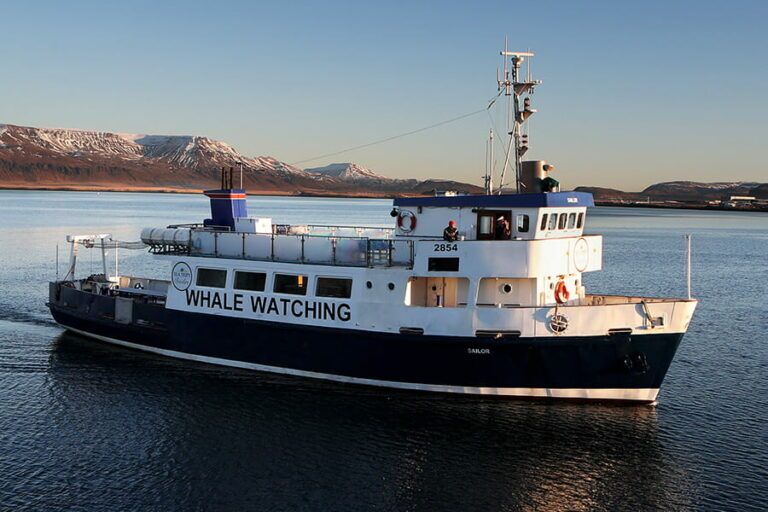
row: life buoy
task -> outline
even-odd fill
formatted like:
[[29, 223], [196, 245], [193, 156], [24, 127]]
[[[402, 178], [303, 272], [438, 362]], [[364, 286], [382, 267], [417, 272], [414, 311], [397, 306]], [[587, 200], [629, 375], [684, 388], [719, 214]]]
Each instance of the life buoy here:
[[417, 220], [416, 216], [412, 211], [406, 210], [400, 210], [397, 219], [397, 224], [400, 229], [405, 233], [409, 233], [415, 229], [417, 224]]
[[560, 280], [556, 285], [554, 290], [557, 303], [562, 304], [568, 301], [570, 294], [568, 290], [564, 281]]

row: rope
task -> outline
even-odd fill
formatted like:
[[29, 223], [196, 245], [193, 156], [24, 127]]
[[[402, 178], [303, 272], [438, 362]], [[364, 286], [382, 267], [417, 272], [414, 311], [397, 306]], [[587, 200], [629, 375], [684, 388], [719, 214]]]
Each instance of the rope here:
[[382, 139], [333, 152], [320, 155], [291, 163], [290, 165], [296, 165], [330, 157], [357, 150], [388, 142], [411, 135], [425, 131], [464, 119], [481, 113], [490, 109], [502, 92], [499, 92], [489, 103], [487, 106], [481, 109], [471, 112], [446, 120], [420, 128]]

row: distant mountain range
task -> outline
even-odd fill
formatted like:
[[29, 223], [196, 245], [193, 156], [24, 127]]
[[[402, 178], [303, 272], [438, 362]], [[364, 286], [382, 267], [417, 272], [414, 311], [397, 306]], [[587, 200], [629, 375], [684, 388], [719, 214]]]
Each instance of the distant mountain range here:
[[300, 169], [270, 156], [250, 157], [242, 155], [226, 143], [201, 136], [170, 136], [114, 133], [67, 129], [35, 128], [0, 124], [0, 188], [45, 188], [91, 190], [144, 190], [189, 191], [218, 187], [220, 167], [243, 166], [244, 186], [250, 193], [383, 196], [429, 194], [437, 190], [455, 190], [468, 193], [482, 192], [481, 187], [448, 180], [390, 179], [354, 163], [340, 163], [309, 169]]
[[597, 201], [667, 201], [700, 202], [727, 199], [732, 196], [751, 196], [768, 199], [768, 183], [746, 182], [721, 182], [707, 183], [687, 181], [674, 181], [654, 184], [639, 192], [626, 192], [614, 189], [595, 187], [576, 187], [577, 191], [591, 192]]

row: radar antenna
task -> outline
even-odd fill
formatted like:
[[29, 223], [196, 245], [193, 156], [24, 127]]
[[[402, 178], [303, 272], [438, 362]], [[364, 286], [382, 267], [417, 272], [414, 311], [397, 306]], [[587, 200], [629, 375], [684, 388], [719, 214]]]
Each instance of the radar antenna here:
[[[531, 99], [535, 86], [539, 85], [542, 81], [532, 79], [529, 61], [525, 78], [521, 76], [521, 67], [526, 58], [532, 58], [535, 54], [529, 51], [523, 52], [513, 52], [507, 50], [507, 41], [506, 37], [504, 50], [500, 52], [503, 60], [503, 72], [500, 77], [497, 69], [497, 84], [499, 92], [503, 91], [508, 100], [507, 115], [507, 125], [509, 140], [497, 192], [501, 195], [510, 158], [514, 156], [515, 182], [515, 189], [517, 193], [521, 192], [521, 178], [522, 158], [529, 147], [528, 134], [523, 132], [523, 124], [537, 111], [531, 108]], [[523, 99], [521, 104], [522, 95], [527, 95]]]

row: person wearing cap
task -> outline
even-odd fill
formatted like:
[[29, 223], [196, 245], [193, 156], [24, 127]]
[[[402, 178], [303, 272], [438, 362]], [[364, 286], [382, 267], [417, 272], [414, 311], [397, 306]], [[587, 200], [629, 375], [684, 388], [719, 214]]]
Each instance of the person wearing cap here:
[[458, 240], [458, 234], [457, 225], [454, 220], [450, 220], [447, 227], [444, 229], [443, 236], [444, 240], [450, 242], [454, 242]]
[[500, 240], [506, 240], [510, 239], [511, 231], [510, 224], [504, 216], [499, 216], [496, 221], [495, 234], [495, 239]]

